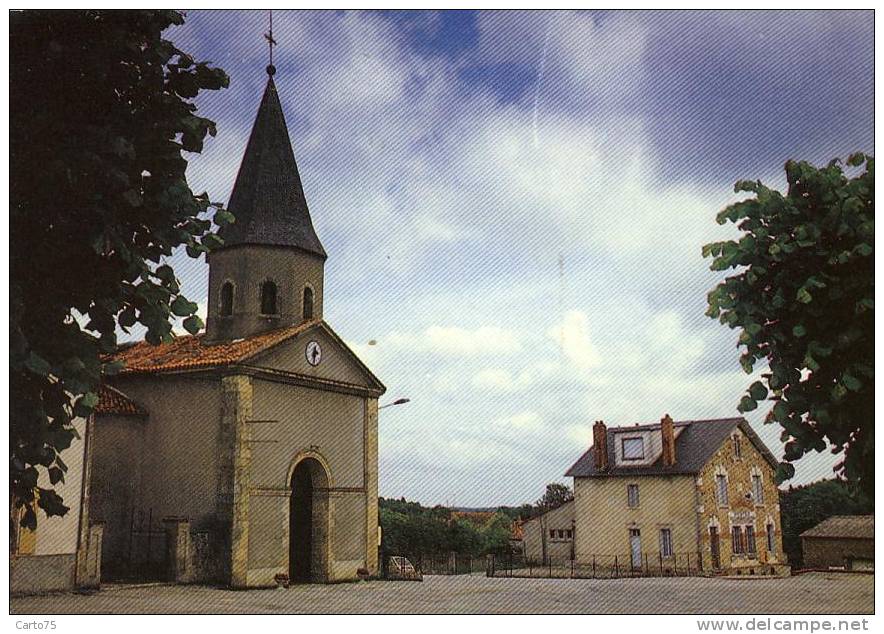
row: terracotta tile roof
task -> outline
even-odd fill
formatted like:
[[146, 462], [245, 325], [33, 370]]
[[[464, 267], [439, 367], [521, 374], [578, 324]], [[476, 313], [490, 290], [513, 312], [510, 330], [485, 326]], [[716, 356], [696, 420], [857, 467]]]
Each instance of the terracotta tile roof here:
[[807, 537], [874, 539], [874, 515], [864, 515], [862, 516], [833, 516], [828, 518], [800, 535], [802, 538]]
[[323, 322], [317, 319], [294, 326], [276, 330], [242, 339], [209, 343], [204, 340], [205, 334], [180, 336], [168, 343], [153, 345], [143, 341], [119, 350], [110, 358], [125, 364], [120, 374], [149, 373], [210, 368], [237, 363]]
[[99, 401], [95, 409], [96, 415], [147, 416], [147, 411], [126, 395], [117, 389], [105, 384], [100, 387], [99, 392]]

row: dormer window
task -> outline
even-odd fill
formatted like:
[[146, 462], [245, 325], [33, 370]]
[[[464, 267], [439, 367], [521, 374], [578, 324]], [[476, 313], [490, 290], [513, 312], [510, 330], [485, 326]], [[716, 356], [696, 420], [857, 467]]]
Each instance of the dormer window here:
[[313, 289], [309, 287], [305, 287], [303, 293], [303, 319], [308, 320], [313, 319], [314, 307], [314, 296]]
[[621, 451], [623, 460], [644, 460], [644, 443], [643, 438], [639, 437], [621, 438]]
[[227, 281], [222, 285], [220, 295], [220, 300], [219, 315], [224, 317], [231, 316], [233, 312], [233, 302], [234, 288], [232, 282]]
[[260, 304], [261, 306], [261, 314], [266, 315], [278, 315], [277, 296], [277, 287], [275, 283], [271, 281], [266, 281], [261, 284]]

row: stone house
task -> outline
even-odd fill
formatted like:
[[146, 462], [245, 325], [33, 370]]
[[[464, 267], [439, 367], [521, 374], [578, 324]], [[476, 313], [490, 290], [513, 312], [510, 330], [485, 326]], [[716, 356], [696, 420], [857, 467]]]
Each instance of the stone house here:
[[[90, 525], [89, 510], [89, 471], [92, 459], [93, 417], [87, 419], [75, 418], [72, 422], [78, 434], [69, 447], [61, 452], [61, 456], [68, 468], [64, 480], [51, 486], [63, 499], [69, 510], [65, 515], [48, 517], [38, 510], [38, 523], [35, 531], [20, 525], [23, 510], [12, 505], [10, 527], [10, 592], [18, 594], [36, 593], [97, 587], [100, 582], [100, 566], [102, 525]], [[38, 474], [38, 486], [50, 487], [49, 474], [43, 469]]]
[[314, 231], [271, 68], [266, 86], [228, 206], [237, 221], [220, 229], [225, 245], [209, 254], [207, 331], [195, 336], [180, 336], [156, 346], [141, 342], [121, 347], [114, 357], [124, 368], [109, 380], [122, 405], [97, 417], [91, 515], [105, 523], [103, 562], [107, 574], [116, 577], [150, 576], [181, 581], [213, 581], [239, 588], [265, 586], [292, 581], [332, 582], [377, 574], [378, 536], [378, 398], [386, 389], [323, 319], [325, 251]]
[[575, 501], [571, 500], [559, 506], [534, 517], [521, 523], [520, 530], [521, 534], [520, 547], [524, 559], [533, 563], [544, 565], [551, 563], [555, 565], [567, 565], [574, 557], [575, 509]]
[[744, 418], [734, 418], [675, 422], [667, 415], [660, 423], [608, 429], [602, 421], [594, 423], [592, 446], [565, 474], [574, 478], [575, 506], [575, 551], [578, 564], [640, 569], [686, 570], [736, 574], [770, 574], [788, 571], [782, 547], [779, 499], [774, 477], [777, 461]]
[[874, 570], [874, 515], [863, 516], [833, 516], [828, 518], [800, 535], [805, 568], [820, 569]]

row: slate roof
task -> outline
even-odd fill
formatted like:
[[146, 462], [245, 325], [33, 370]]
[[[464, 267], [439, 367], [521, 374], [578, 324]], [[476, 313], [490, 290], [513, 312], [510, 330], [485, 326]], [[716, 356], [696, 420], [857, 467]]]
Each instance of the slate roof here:
[[121, 362], [125, 365], [119, 374], [132, 374], [204, 369], [224, 366], [244, 361], [271, 347], [297, 335], [322, 322], [321, 320], [313, 320], [290, 327], [274, 330], [247, 338], [227, 341], [206, 342], [205, 334], [178, 336], [171, 342], [155, 345], [142, 341], [127, 347], [123, 347], [110, 358]]
[[244, 244], [253, 244], [295, 247], [325, 258], [326, 254], [313, 227], [277, 90], [272, 77], [268, 77], [265, 90], [227, 208], [236, 216], [236, 222], [222, 227], [218, 233], [225, 240], [224, 248]]
[[615, 444], [612, 440], [612, 435], [621, 432], [660, 430], [660, 423], [621, 427], [612, 427], [607, 430], [608, 469], [600, 472], [595, 467], [591, 446], [564, 475], [575, 477], [597, 477], [659, 475], [679, 475], [699, 473], [703, 467], [736, 427], [740, 427], [771, 465], [776, 467], [778, 462], [744, 418], [725, 418], [719, 419], [681, 421], [674, 422], [674, 428], [683, 428], [676, 438], [676, 463], [671, 466], [664, 466], [661, 456], [651, 465], [615, 465]]
[[799, 537], [851, 538], [856, 539], [874, 539], [874, 515], [863, 515], [861, 516], [831, 516], [814, 527], [802, 533]]
[[99, 401], [94, 411], [98, 415], [147, 416], [147, 411], [133, 400], [118, 389], [105, 384], [100, 387], [99, 392]]

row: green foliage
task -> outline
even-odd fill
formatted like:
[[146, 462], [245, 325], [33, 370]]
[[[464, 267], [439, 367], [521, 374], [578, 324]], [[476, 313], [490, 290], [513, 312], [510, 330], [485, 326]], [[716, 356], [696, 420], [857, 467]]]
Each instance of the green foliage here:
[[867, 493], [874, 489], [874, 257], [874, 158], [855, 153], [846, 162], [852, 169], [864, 165], [864, 172], [849, 179], [837, 159], [820, 169], [805, 162], [789, 161], [785, 167], [789, 187], [786, 196], [755, 181], [738, 181], [734, 191], [753, 193], [752, 197], [727, 207], [718, 216], [718, 223], [733, 222], [743, 233], [739, 239], [704, 245], [703, 256], [713, 258], [711, 270], [738, 270], [709, 293], [707, 315], [740, 332], [741, 366], [749, 374], [759, 361], [767, 364], [764, 382], [753, 383], [738, 404], [741, 412], [754, 410], [765, 398], [774, 404], [767, 413], [766, 422], [780, 424], [786, 452], [777, 475], [781, 482], [795, 474], [792, 463], [811, 451], [822, 451], [829, 447], [845, 456], [835, 469], [849, 481], [858, 483]]
[[781, 513], [783, 532], [783, 546], [789, 561], [793, 568], [802, 568], [803, 558], [800, 534], [834, 515], [861, 515], [874, 513], [874, 500], [841, 480], [824, 480], [806, 486], [793, 488], [781, 494]]
[[558, 483], [547, 484], [544, 495], [534, 505], [526, 504], [516, 507], [499, 507], [487, 509], [473, 515], [456, 515], [454, 510], [441, 506], [427, 508], [415, 502], [409, 502], [402, 498], [398, 500], [379, 498], [379, 518], [382, 529], [382, 550], [387, 555], [405, 555], [415, 561], [420, 557], [439, 557], [451, 552], [476, 557], [490, 553], [502, 555], [507, 554], [511, 548], [510, 542], [514, 520], [524, 521], [573, 499], [573, 493], [568, 486]]
[[431, 508], [423, 507], [419, 503], [379, 498], [379, 516], [382, 529], [382, 550], [386, 555], [404, 555], [416, 563], [422, 557], [437, 557], [444, 556], [451, 552], [476, 557], [489, 553], [503, 554], [509, 551], [513, 519], [505, 512], [497, 511], [489, 518], [480, 515], [481, 521], [472, 521], [463, 516], [454, 516], [452, 510], [441, 506]]
[[540, 513], [558, 507], [574, 498], [573, 493], [569, 486], [559, 483], [551, 483], [546, 486], [545, 494], [534, 504]]
[[[25, 507], [23, 525], [35, 528], [34, 498], [47, 515], [63, 515], [68, 509], [52, 488], [37, 485], [38, 467], [47, 470], [52, 484], [62, 481], [66, 467], [58, 455], [74, 438], [73, 416], [88, 416], [96, 405], [100, 378], [119, 369], [102, 361], [101, 355], [115, 350], [117, 326], [124, 332], [138, 323], [146, 327], [146, 341], [157, 343], [171, 339], [172, 316], [186, 317], [184, 325], [191, 333], [201, 327], [195, 304], [183, 297], [173, 269], [164, 261], [180, 246], [195, 258], [219, 243], [212, 232], [211, 208], [220, 208], [204, 194], [194, 195], [186, 181], [184, 152], [200, 152], [207, 134], [215, 136], [215, 123], [197, 115], [192, 99], [202, 90], [226, 88], [229, 79], [222, 70], [194, 60], [161, 36], [166, 27], [183, 23], [183, 15], [174, 11], [79, 10], [75, 11], [25, 11], [10, 14], [10, 234], [10, 394], [10, 486], [17, 505]], [[229, 213], [216, 215], [216, 222], [233, 221]]]

